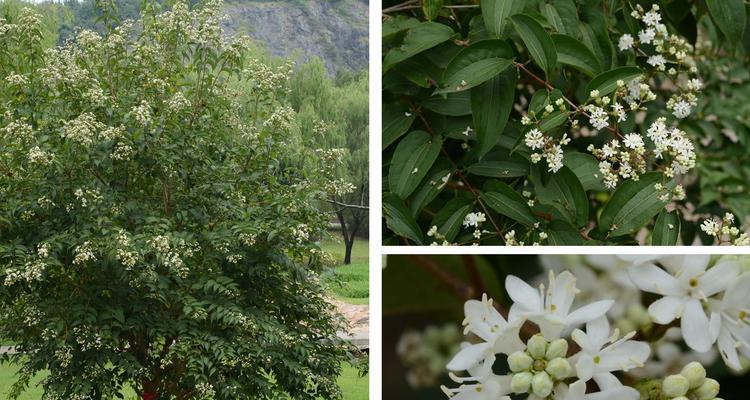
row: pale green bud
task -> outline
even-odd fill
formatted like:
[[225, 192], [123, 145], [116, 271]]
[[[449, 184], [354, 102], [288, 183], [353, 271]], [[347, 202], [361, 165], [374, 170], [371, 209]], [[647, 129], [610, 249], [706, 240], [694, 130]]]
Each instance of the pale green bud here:
[[543, 358], [546, 352], [547, 344], [546, 339], [542, 335], [538, 334], [533, 336], [528, 340], [527, 345], [527, 350], [532, 357], [536, 359]]
[[690, 389], [694, 389], [702, 385], [706, 377], [706, 370], [699, 362], [695, 361], [684, 366], [679, 374], [683, 376], [688, 380]]
[[690, 399], [684, 396], [681, 396], [673, 398], [670, 400], [690, 400]]
[[519, 372], [528, 370], [532, 366], [533, 360], [526, 352], [522, 351], [518, 351], [511, 354], [508, 358], [508, 363], [509, 367], [512, 372]]
[[515, 393], [527, 393], [531, 385], [534, 375], [530, 372], [521, 372], [513, 375], [511, 381], [511, 390]]
[[720, 385], [716, 380], [709, 378], [704, 380], [702, 385], [695, 389], [693, 393], [697, 396], [697, 400], [713, 400], [718, 394], [720, 389]]
[[547, 372], [553, 377], [559, 380], [566, 378], [571, 374], [572, 370], [570, 363], [564, 358], [555, 358], [549, 362], [545, 370]]
[[540, 372], [535, 374], [531, 382], [532, 392], [535, 395], [542, 398], [545, 398], [551, 394], [553, 387], [553, 382], [549, 375], [545, 372]]
[[680, 396], [684, 396], [688, 391], [689, 387], [688, 379], [681, 375], [672, 375], [665, 378], [662, 385], [662, 390], [664, 394], [671, 398]]
[[550, 360], [558, 358], [563, 357], [567, 354], [568, 348], [568, 342], [564, 339], [559, 339], [551, 342], [547, 348], [545, 359]]

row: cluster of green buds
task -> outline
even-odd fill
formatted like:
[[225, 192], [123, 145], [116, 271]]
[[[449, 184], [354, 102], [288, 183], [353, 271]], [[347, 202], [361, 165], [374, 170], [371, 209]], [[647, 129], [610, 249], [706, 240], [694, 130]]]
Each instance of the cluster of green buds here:
[[508, 360], [509, 367], [512, 372], [511, 389], [515, 394], [530, 393], [542, 398], [545, 398], [550, 395], [556, 383], [570, 376], [572, 368], [566, 357], [569, 343], [564, 339], [559, 339], [549, 342], [540, 333], [528, 339], [526, 350], [513, 353], [509, 355]]
[[683, 367], [679, 374], [669, 376], [665, 378], [662, 384], [662, 392], [668, 399], [675, 400], [723, 400], [716, 397], [719, 393], [720, 385], [716, 380], [706, 377], [706, 369], [698, 362], [692, 362]]

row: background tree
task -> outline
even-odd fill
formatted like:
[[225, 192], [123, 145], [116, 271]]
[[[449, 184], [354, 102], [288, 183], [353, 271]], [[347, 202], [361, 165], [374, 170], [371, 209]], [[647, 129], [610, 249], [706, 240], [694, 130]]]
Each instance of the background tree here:
[[16, 19], [0, 23], [0, 155], [0, 337], [15, 342], [20, 353], [3, 357], [22, 366], [11, 396], [17, 397], [39, 371], [50, 371], [42, 382], [47, 399], [106, 399], [119, 397], [123, 386], [130, 385], [145, 399], [276, 399], [288, 396], [297, 399], [340, 398], [336, 380], [350, 347], [335, 338], [341, 327], [319, 285], [320, 251], [310, 239], [322, 234], [329, 220], [317, 205], [326, 200], [324, 175], [311, 172], [336, 168], [325, 160], [306, 154], [307, 163], [317, 169], [297, 169], [283, 161], [300, 147], [290, 145], [297, 131], [296, 114], [285, 101], [289, 67], [276, 68], [249, 59], [244, 39], [223, 37], [219, 22], [220, 3], [209, 2], [192, 10], [180, 1], [162, 15], [145, 9], [143, 18], [100, 34], [83, 30], [74, 43], [44, 51], [40, 17], [30, 8], [22, 9]]

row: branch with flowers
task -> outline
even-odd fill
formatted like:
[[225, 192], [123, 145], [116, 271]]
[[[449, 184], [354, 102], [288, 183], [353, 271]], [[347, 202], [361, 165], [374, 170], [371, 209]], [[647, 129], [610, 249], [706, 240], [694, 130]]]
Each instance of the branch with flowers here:
[[[748, 214], [744, 200], [723, 200], [720, 195], [702, 196], [709, 188], [702, 162], [707, 153], [705, 131], [712, 127], [705, 115], [707, 103], [716, 101], [715, 86], [704, 79], [716, 54], [740, 64], [742, 60], [735, 31], [746, 12], [741, 3], [737, 20], [726, 21], [724, 11], [738, 7], [733, 0], [721, 6], [684, 1], [687, 12], [679, 15], [656, 4], [561, 2], [486, 0], [477, 5], [453, 1], [408, 2], [383, 5], [383, 154], [385, 243], [417, 245], [632, 244], [672, 245], [692, 243], [742, 245], [750, 244], [744, 231]], [[719, 235], [714, 230], [713, 221], [728, 212], [733, 216]], [[717, 28], [727, 40], [705, 45], [715, 32]]]

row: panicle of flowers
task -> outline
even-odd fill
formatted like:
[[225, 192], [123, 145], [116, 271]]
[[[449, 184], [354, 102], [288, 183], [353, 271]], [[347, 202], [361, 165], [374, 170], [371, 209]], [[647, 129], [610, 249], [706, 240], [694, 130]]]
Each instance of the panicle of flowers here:
[[475, 228], [473, 235], [476, 240], [481, 239], [482, 233], [481, 224], [486, 221], [486, 215], [481, 212], [473, 212], [467, 214], [464, 218], [462, 225], [466, 228], [473, 227]]
[[176, 114], [184, 111], [190, 108], [192, 104], [190, 100], [185, 97], [181, 91], [177, 91], [169, 100], [167, 104], [167, 109], [172, 113]]
[[269, 118], [265, 122], [264, 120], [263, 126], [269, 129], [279, 130], [283, 132], [287, 132], [293, 128], [295, 120], [296, 113], [290, 106], [286, 106], [276, 108]]
[[116, 259], [122, 263], [128, 270], [132, 269], [137, 263], [139, 259], [138, 253], [132, 249], [132, 245], [130, 235], [124, 230], [120, 230], [116, 237], [117, 248], [116, 253]]
[[6, 76], [5, 81], [9, 83], [10, 85], [22, 87], [28, 84], [28, 80], [25, 75], [18, 74], [14, 72], [12, 72]]
[[453, 355], [458, 352], [461, 339], [461, 332], [457, 324], [449, 323], [442, 326], [431, 325], [423, 330], [408, 330], [402, 334], [396, 346], [396, 352], [402, 364], [407, 368], [406, 379], [409, 385], [414, 388], [420, 388], [434, 386], [445, 373], [445, 366]]
[[429, 245], [436, 246], [440, 245], [444, 246], [448, 246], [452, 245], [442, 233], [440, 233], [437, 226], [433, 225], [427, 232], [427, 236], [436, 239]]
[[711, 218], [704, 220], [700, 227], [707, 235], [716, 238], [719, 244], [723, 244], [725, 243], [737, 246], [743, 246], [750, 245], [750, 239], [746, 233], [740, 231], [738, 227], [732, 226], [735, 222], [735, 218], [734, 214], [727, 212], [721, 220]]
[[90, 261], [95, 261], [98, 259], [94, 253], [94, 249], [90, 241], [85, 241], [80, 245], [76, 246], [74, 250], [74, 254], [75, 254], [73, 262], [74, 265], [82, 265]]
[[86, 112], [71, 120], [64, 122], [62, 132], [62, 137], [68, 140], [70, 140], [82, 146], [89, 147], [96, 143], [100, 131], [106, 128], [106, 125], [98, 121], [93, 113]]
[[126, 143], [119, 142], [121, 143], [116, 143], [110, 156], [113, 160], [122, 161], [126, 161], [130, 160], [135, 151], [132, 146]]
[[43, 151], [39, 146], [33, 146], [29, 151], [27, 156], [29, 163], [43, 166], [47, 166], [53, 161], [55, 157], [53, 153]]
[[310, 227], [306, 224], [298, 224], [297, 226], [292, 228], [292, 235], [294, 239], [298, 244], [302, 244], [309, 240], [310, 234]]
[[[25, 118], [17, 120], [12, 120], [4, 127], [0, 129], [0, 133], [6, 141], [13, 142], [29, 142], [33, 137], [33, 133], [34, 131], [32, 126], [26, 122]], [[10, 113], [6, 113], [7, 116]]]
[[565, 132], [558, 140], [542, 132], [542, 120], [557, 111], [564, 112], [567, 110], [567, 105], [563, 98], [559, 98], [554, 101], [554, 105], [550, 103], [545, 106], [540, 115], [533, 111], [522, 117], [522, 124], [526, 126], [534, 125], [535, 126], [526, 132], [524, 136], [524, 144], [533, 151], [530, 156], [531, 162], [535, 164], [545, 159], [549, 172], [557, 172], [563, 165], [564, 153], [562, 147], [570, 143], [570, 139]]
[[252, 59], [248, 61], [246, 68], [243, 71], [243, 75], [249, 76], [253, 84], [252, 90], [262, 93], [273, 93], [285, 89], [290, 81], [293, 72], [294, 64], [292, 61], [287, 61], [282, 65], [275, 68], [257, 59]]
[[142, 100], [139, 105], [135, 106], [131, 109], [131, 115], [142, 128], [147, 128], [151, 123], [153, 117], [150, 104], [146, 100]]
[[92, 189], [86, 188], [78, 188], [74, 191], [74, 195], [79, 202], [81, 206], [85, 208], [91, 205], [97, 204], [101, 202], [103, 198], [100, 191], [96, 188]]

